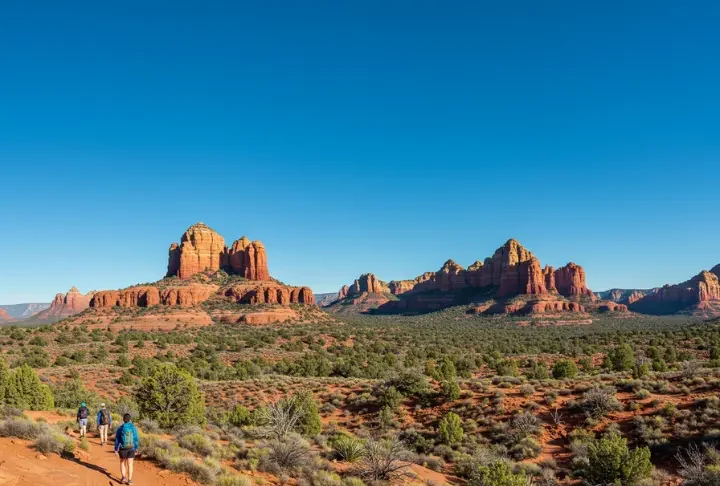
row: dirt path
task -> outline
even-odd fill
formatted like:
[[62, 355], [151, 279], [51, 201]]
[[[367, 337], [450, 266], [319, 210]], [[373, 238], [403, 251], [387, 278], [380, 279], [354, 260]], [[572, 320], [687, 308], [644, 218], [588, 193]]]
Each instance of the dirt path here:
[[[42, 455], [32, 448], [32, 442], [16, 439], [0, 438], [0, 486], [114, 486], [120, 484], [119, 461], [114, 453], [112, 444], [101, 446], [98, 438], [92, 434], [89, 438], [90, 448], [88, 452], [76, 448], [75, 459], [65, 459], [56, 454]], [[133, 485], [182, 486], [198, 484], [186, 476], [161, 469], [151, 462], [137, 458], [135, 462]], [[42, 417], [51, 423], [69, 419], [51, 412], [27, 412], [33, 418]]]

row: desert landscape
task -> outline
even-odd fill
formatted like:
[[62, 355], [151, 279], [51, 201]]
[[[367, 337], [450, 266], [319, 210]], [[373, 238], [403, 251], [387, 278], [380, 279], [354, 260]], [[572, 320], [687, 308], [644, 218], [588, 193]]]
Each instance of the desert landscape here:
[[142, 441], [137, 478], [153, 484], [373, 484], [378, 483], [500, 485], [528, 484], [551, 485], [586, 481], [595, 484], [713, 484], [716, 466], [712, 445], [720, 416], [720, 370], [719, 265], [682, 283], [649, 290], [590, 291], [583, 268], [573, 262], [559, 269], [542, 268], [535, 255], [511, 239], [490, 257], [465, 269], [449, 259], [438, 272], [426, 272], [414, 280], [384, 282], [366, 273], [318, 306], [310, 288], [287, 286], [271, 277], [265, 245], [243, 237], [229, 246], [209, 226], [198, 222], [170, 247], [166, 276], [160, 280], [123, 289], [59, 293], [48, 307], [24, 319], [7, 318], [0, 330], [0, 368], [2, 484], [36, 484], [45, 476], [63, 484], [100, 484], [113, 475], [111, 450], [93, 438], [79, 438], [73, 410], [82, 401], [95, 411], [101, 402], [109, 404], [117, 425], [124, 412], [137, 417]]

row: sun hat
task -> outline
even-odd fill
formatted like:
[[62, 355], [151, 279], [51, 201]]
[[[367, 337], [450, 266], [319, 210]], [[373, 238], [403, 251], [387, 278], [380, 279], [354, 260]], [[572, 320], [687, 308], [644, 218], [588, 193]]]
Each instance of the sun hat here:
[[102, 408], [106, 406], [105, 403], [101, 403], [100, 406]]

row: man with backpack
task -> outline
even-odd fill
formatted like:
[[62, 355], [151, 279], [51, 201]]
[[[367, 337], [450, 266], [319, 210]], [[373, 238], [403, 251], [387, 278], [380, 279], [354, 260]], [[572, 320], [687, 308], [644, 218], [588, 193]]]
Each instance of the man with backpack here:
[[123, 424], [119, 427], [115, 433], [115, 442], [114, 451], [120, 457], [121, 471], [121, 483], [131, 485], [133, 472], [133, 461], [136, 453], [139, 447], [139, 439], [137, 430], [131, 422], [131, 416], [127, 412], [123, 417]]
[[86, 437], [87, 431], [89, 413], [89, 409], [87, 407], [85, 402], [82, 402], [80, 407], [77, 413], [77, 419], [80, 429], [80, 437], [82, 438]]
[[108, 433], [109, 429], [112, 424], [112, 418], [111, 413], [107, 410], [106, 405], [102, 403], [98, 412], [97, 417], [97, 421], [98, 429], [100, 436], [101, 445], [105, 445], [108, 441]]

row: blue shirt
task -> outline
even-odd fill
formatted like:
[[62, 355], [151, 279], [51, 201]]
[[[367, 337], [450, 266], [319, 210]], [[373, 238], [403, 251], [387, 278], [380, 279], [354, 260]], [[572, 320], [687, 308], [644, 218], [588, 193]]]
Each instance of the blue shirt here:
[[114, 449], [116, 453], [121, 447], [128, 449], [128, 444], [122, 444], [122, 438], [127, 427], [132, 432], [133, 438], [133, 449], [135, 450], [139, 449], [139, 439], [136, 427], [132, 423], [128, 422], [129, 423], [125, 423], [118, 428], [115, 434], [115, 442]]

